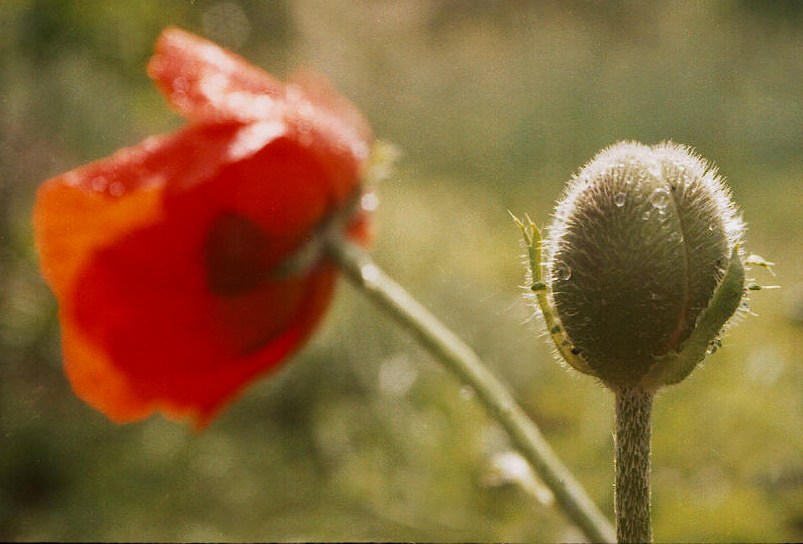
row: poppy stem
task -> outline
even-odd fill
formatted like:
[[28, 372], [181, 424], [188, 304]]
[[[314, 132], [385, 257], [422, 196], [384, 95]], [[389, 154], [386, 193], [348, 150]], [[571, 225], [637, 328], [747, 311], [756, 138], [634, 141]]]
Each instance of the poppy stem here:
[[490, 372], [474, 351], [375, 264], [369, 254], [353, 243], [339, 239], [328, 242], [327, 250], [351, 281], [413, 334], [425, 348], [463, 381], [474, 389], [477, 398], [481, 400], [490, 414], [505, 428], [515, 445], [551, 490], [568, 517], [593, 542], [614, 542], [615, 534], [612, 526], [548, 444], [536, 424], [531, 420], [505, 387]]
[[615, 501], [617, 540], [621, 543], [652, 543], [652, 535], [650, 513], [650, 459], [651, 411], [654, 394], [637, 387], [624, 387], [616, 390], [615, 475]]

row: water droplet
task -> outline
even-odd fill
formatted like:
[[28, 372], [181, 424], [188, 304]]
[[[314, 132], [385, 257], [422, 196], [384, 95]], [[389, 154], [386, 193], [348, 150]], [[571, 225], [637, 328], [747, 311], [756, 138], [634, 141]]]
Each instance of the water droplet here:
[[380, 280], [381, 274], [380, 270], [376, 266], [372, 264], [365, 264], [360, 267], [359, 273], [362, 279], [368, 286], [373, 286]]
[[621, 192], [618, 192], [614, 197], [614, 202], [617, 207], [622, 207], [625, 203], [626, 197], [625, 193]]
[[473, 399], [475, 395], [474, 389], [470, 386], [464, 386], [460, 389], [459, 394], [461, 399], [467, 401]]
[[677, 243], [681, 243], [685, 240], [684, 239], [682, 235], [676, 232], [672, 232], [668, 234], [667, 240], [670, 242]]
[[360, 200], [360, 204], [363, 210], [369, 212], [373, 212], [378, 209], [379, 201], [378, 196], [373, 192], [368, 192], [363, 194]]
[[418, 370], [415, 364], [409, 359], [402, 355], [397, 355], [381, 363], [379, 367], [378, 379], [379, 381], [379, 388], [382, 392], [391, 396], [398, 397], [402, 396], [408, 392], [415, 382], [418, 376]]
[[650, 197], [650, 202], [653, 207], [657, 209], [662, 210], [668, 206], [670, 198], [669, 193], [665, 188], [656, 188]]
[[119, 182], [120, 181], [116, 181], [109, 184], [108, 191], [111, 196], [117, 197], [122, 195], [124, 191], [125, 187], [124, 187], [123, 183]]
[[561, 261], [557, 261], [554, 266], [552, 272], [553, 277], [559, 281], [565, 281], [570, 279], [572, 272], [570, 267], [565, 263]]
[[172, 83], [171, 100], [175, 102], [182, 103], [187, 102], [187, 92], [189, 89], [189, 85], [186, 79], [182, 77], [179, 77], [174, 79]]
[[650, 219], [651, 214], [649, 210], [647, 211], [645, 211], [642, 215], [642, 220], [646, 221]]
[[95, 176], [91, 181], [91, 185], [92, 189], [98, 192], [105, 192], [108, 186], [108, 181], [105, 177], [101, 176]]
[[189, 84], [185, 77], [177, 77], [172, 81], [173, 91], [180, 93], [186, 93], [189, 88]]

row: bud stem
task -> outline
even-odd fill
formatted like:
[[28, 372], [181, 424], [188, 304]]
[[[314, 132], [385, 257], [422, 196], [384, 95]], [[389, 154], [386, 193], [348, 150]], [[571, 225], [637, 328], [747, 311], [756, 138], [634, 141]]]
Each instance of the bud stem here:
[[654, 394], [637, 387], [624, 387], [616, 390], [615, 476], [615, 502], [617, 542], [624, 543], [652, 542], [652, 535], [650, 515], [650, 461], [651, 411]]
[[568, 517], [592, 542], [611, 542], [614, 538], [614, 532], [610, 524], [545, 440], [539, 429], [500, 382], [492, 375], [473, 350], [380, 269], [366, 252], [351, 242], [333, 238], [328, 244], [328, 252], [341, 268], [348, 279], [411, 332], [428, 351], [465, 383], [471, 386], [488, 411], [508, 433], [514, 444], [550, 489]]

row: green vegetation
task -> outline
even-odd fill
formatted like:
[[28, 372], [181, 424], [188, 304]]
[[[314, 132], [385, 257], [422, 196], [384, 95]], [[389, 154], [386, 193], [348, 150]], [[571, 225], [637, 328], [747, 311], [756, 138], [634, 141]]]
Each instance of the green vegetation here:
[[489, 362], [537, 422], [554, 448], [604, 511], [612, 515], [611, 477], [613, 400], [589, 378], [569, 373], [556, 364], [523, 296], [520, 234], [506, 212], [529, 213], [542, 226], [569, 175], [602, 148], [621, 139], [686, 142], [719, 165], [748, 221], [747, 250], [777, 262], [775, 279], [762, 269], [752, 271], [757, 282], [784, 288], [751, 294], [753, 312], [726, 335], [721, 349], [680, 386], [664, 389], [653, 411], [653, 530], [658, 541], [803, 541], [803, 354], [803, 168], [803, 6], [794, 2], [557, 3], [445, 1], [365, 2], [101, 1], [4, 0], [0, 13], [0, 458], [0, 540], [321, 540], [556, 541], [582, 538], [555, 507], [539, 503], [518, 486], [493, 484], [492, 460], [511, 446], [474, 397], [350, 285], [342, 281], [334, 309], [312, 342], [274, 376], [257, 383], [200, 435], [161, 418], [118, 428], [73, 396], [61, 370], [54, 301], [39, 276], [31, 243], [30, 212], [34, 191], [43, 179], [180, 124], [146, 77], [144, 67], [158, 32], [171, 23], [214, 39], [282, 77], [298, 65], [318, 68], [366, 114], [380, 137], [395, 143], [404, 151], [395, 175], [381, 186], [375, 259]]

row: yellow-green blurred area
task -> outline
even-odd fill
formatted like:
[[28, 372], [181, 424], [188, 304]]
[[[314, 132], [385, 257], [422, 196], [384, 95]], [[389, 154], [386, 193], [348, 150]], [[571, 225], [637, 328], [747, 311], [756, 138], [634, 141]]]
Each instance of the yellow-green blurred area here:
[[369, 1], [104, 1], [2, 0], [0, 18], [0, 540], [309, 541], [573, 541], [584, 537], [531, 481], [527, 486], [507, 439], [471, 393], [348, 283], [342, 280], [332, 311], [312, 341], [277, 373], [254, 384], [201, 434], [160, 417], [118, 427], [74, 397], [62, 371], [55, 301], [39, 276], [29, 217], [36, 188], [41, 180], [182, 124], [148, 80], [144, 69], [155, 38], [166, 25], [178, 25], [225, 45], [283, 78], [297, 67], [312, 67], [326, 74], [369, 118], [378, 136], [403, 151], [393, 175], [381, 184], [375, 260], [471, 345], [512, 390], [605, 514], [612, 516], [612, 396], [595, 382], [557, 365], [519, 286], [525, 281], [519, 232], [506, 213], [528, 214], [544, 225], [565, 181], [600, 149], [624, 138], [651, 144], [666, 139], [688, 144], [721, 167], [749, 226], [747, 250], [775, 262], [776, 278], [760, 268], [751, 272], [757, 283], [783, 286], [751, 294], [751, 312], [724, 338], [724, 346], [683, 383], [665, 390], [656, 400], [653, 445], [653, 528], [658, 541], [803, 541], [803, 342], [803, 3], [728, 1], [680, 2]]

